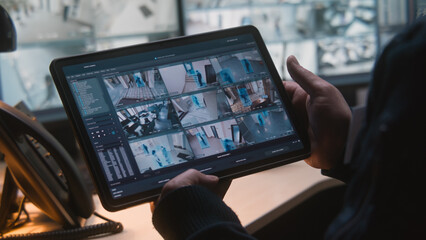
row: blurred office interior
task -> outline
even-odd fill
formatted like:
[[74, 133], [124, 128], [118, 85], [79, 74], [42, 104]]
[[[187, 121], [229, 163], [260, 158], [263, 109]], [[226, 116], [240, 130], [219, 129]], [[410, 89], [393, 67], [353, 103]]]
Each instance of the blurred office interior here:
[[399, 31], [425, 13], [426, 0], [228, 0], [39, 0], [0, 0], [0, 4], [7, 10], [14, 22], [17, 32], [18, 44], [16, 52], [0, 53], [0, 99], [11, 105], [24, 101], [46, 127], [67, 146], [71, 152], [76, 152], [67, 141], [73, 141], [71, 129], [64, 126], [69, 124], [48, 69], [51, 59], [153, 41], [168, 38], [250, 24], [258, 27], [266, 43], [271, 56], [281, 77], [286, 80], [291, 79], [285, 68], [285, 59], [290, 55], [297, 56], [302, 65], [324, 78], [339, 88], [351, 106], [364, 104], [370, 78], [370, 74], [377, 56], [389, 40]]

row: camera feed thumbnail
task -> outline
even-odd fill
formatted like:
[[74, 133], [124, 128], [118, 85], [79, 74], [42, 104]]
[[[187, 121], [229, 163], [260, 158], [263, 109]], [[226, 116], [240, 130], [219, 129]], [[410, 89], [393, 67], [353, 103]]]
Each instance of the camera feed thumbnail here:
[[196, 158], [201, 158], [237, 149], [242, 147], [246, 145], [243, 137], [235, 119], [228, 120], [194, 128], [187, 130], [187, 135], [189, 143]]
[[225, 95], [222, 90], [214, 90], [191, 95], [189, 95], [177, 98], [171, 100], [174, 107], [177, 113], [183, 127], [185, 127], [205, 122], [219, 119], [231, 116], [232, 112]]
[[127, 108], [117, 111], [117, 114], [121, 124], [121, 126], [125, 134], [128, 139], [132, 139], [140, 137], [149, 135], [160, 132], [178, 128], [179, 126], [179, 121], [169, 100], [143, 105], [132, 107]]
[[260, 55], [257, 50], [252, 50], [228, 55], [220, 56], [211, 60], [212, 63], [216, 72], [219, 73], [221, 84], [224, 85], [242, 81], [252, 80], [261, 76], [258, 74], [267, 73], [267, 69]]
[[189, 146], [186, 136], [181, 132], [177, 132], [179, 133], [164, 135], [130, 143], [130, 146], [135, 157], [140, 173], [144, 173], [150, 171], [175, 165], [183, 163], [192, 160], [194, 156]]
[[214, 86], [218, 86], [219, 84], [217, 81], [216, 73], [209, 59], [197, 61], [191, 62], [185, 62], [181, 64], [160, 68], [159, 71], [167, 89], [170, 95], [176, 95], [208, 88]]
[[104, 78], [104, 82], [106, 86], [114, 106], [120, 106], [138, 103], [139, 102], [156, 99], [163, 97], [167, 95], [167, 90], [162, 80], [160, 75], [156, 69], [151, 70], [143, 71], [144, 72], [136, 71]]
[[283, 108], [274, 108], [276, 109], [265, 111], [259, 112], [241, 117], [237, 119], [240, 129], [242, 138], [250, 145], [267, 141], [290, 135], [294, 133], [294, 130], [290, 122], [286, 113]]
[[264, 79], [239, 85], [235, 85], [224, 89], [225, 94], [230, 105], [233, 113], [238, 114], [247, 112], [255, 110], [280, 104], [279, 96], [274, 87], [270, 79]]

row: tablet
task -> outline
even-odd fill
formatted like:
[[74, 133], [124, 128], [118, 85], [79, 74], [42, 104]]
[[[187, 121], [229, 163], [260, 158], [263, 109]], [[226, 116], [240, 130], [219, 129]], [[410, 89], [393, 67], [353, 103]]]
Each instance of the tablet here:
[[111, 212], [156, 199], [165, 183], [177, 175], [190, 168], [225, 179], [238, 177], [306, 158], [310, 152], [309, 139], [297, 120], [280, 78], [262, 39], [257, 29], [251, 25], [236, 28], [104, 51], [53, 60], [49, 68], [91, 173], [103, 206]]

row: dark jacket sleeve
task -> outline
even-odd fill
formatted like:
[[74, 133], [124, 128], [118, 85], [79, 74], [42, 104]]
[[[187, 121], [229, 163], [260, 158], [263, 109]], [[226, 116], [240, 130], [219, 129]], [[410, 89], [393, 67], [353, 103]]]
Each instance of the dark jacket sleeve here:
[[255, 239], [248, 234], [236, 215], [220, 198], [210, 191], [203, 187], [199, 186], [188, 186], [176, 190], [165, 196], [158, 204], [153, 214], [153, 223], [157, 231], [166, 239], [233, 239], [237, 240], [242, 239]]
[[351, 167], [351, 161], [353, 150], [354, 144], [356, 141], [361, 128], [365, 118], [366, 107], [362, 106], [363, 107], [356, 107], [352, 108], [352, 117], [348, 135], [348, 139], [346, 145], [345, 153], [335, 167], [329, 170], [322, 170], [321, 172], [322, 174], [342, 181], [346, 183], [352, 178], [354, 171]]

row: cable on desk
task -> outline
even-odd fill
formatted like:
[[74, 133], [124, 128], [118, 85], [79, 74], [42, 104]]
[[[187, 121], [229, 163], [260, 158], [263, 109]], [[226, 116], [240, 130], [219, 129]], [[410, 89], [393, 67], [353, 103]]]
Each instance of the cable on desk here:
[[122, 232], [123, 226], [120, 222], [116, 222], [103, 216], [96, 212], [95, 211], [94, 215], [102, 219], [107, 221], [107, 222], [73, 229], [61, 230], [37, 233], [21, 234], [12, 235], [6, 236], [0, 236], [1, 240], [5, 239], [12, 240], [22, 240], [26, 239], [37, 240], [41, 239], [46, 240], [53, 240], [60, 239], [65, 240], [80, 239], [97, 236], [107, 235]]
[[[13, 221], [7, 228], [10, 229], [18, 228], [19, 227], [30, 221], [30, 218], [28, 213], [25, 207], [25, 203], [27, 199], [24, 195], [19, 205], [18, 212], [17, 216], [16, 217]], [[22, 213], [23, 211], [26, 215], [26, 219], [20, 222], [19, 221]], [[1, 233], [0, 235], [1, 237]]]

